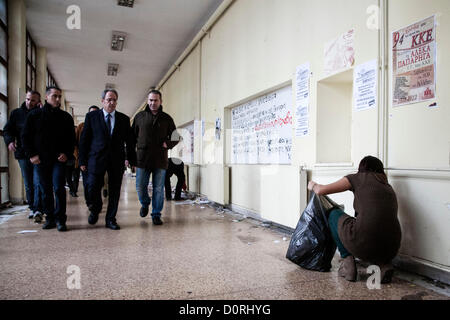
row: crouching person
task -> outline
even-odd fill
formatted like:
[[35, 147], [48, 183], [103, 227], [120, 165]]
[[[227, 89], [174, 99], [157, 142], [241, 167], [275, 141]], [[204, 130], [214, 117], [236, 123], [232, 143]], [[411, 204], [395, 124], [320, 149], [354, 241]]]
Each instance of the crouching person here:
[[328, 220], [332, 235], [343, 260], [338, 273], [348, 281], [356, 281], [357, 273], [355, 257], [379, 266], [381, 271], [381, 283], [390, 283], [393, 274], [392, 259], [397, 255], [401, 241], [401, 229], [397, 214], [398, 205], [395, 192], [389, 184], [381, 160], [371, 156], [367, 156], [361, 160], [357, 173], [348, 175], [333, 183], [325, 185], [318, 184], [313, 181], [309, 182], [308, 189], [319, 195], [326, 195], [351, 190], [354, 194], [354, 201], [355, 217], [351, 217], [339, 209], [333, 209], [330, 213]]

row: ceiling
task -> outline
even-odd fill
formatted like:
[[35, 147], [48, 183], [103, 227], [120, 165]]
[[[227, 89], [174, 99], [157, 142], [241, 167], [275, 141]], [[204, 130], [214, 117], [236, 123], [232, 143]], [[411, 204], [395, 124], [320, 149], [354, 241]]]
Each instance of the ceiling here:
[[[223, 0], [135, 0], [133, 8], [118, 6], [116, 0], [25, 0], [26, 9], [27, 28], [37, 46], [46, 48], [48, 67], [59, 86], [63, 89], [67, 104], [74, 109], [75, 120], [82, 121], [89, 106], [95, 104], [101, 106], [101, 93], [107, 83], [113, 83], [119, 94], [117, 110], [131, 116], [144, 101], [150, 86], [156, 86]], [[123, 51], [110, 50], [112, 31], [120, 31], [128, 34]], [[66, 25], [67, 21], [73, 21], [73, 11], [65, 12], [71, 4], [80, 7], [81, 28], [71, 30]], [[107, 63], [119, 63], [118, 75], [114, 77], [107, 75]]]

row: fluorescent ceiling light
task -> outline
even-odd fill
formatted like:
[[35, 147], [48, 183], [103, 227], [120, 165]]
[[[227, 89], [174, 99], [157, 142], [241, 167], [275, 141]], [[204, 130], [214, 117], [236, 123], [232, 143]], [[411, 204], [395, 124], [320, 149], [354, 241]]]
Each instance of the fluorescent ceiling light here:
[[127, 34], [123, 32], [115, 31], [114, 30], [112, 34], [111, 45], [111, 50], [118, 51], [122, 51], [124, 46], [124, 43], [126, 39]]
[[108, 63], [107, 75], [108, 74], [110, 76], [117, 76], [118, 69], [119, 65], [118, 64]]
[[118, 4], [119, 6], [130, 7], [130, 8], [134, 6], [134, 0], [118, 0]]

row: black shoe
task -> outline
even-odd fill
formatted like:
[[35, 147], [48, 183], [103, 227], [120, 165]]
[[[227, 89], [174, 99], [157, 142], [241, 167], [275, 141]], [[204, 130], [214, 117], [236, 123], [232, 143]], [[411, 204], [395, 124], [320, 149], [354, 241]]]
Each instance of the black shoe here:
[[106, 222], [105, 227], [113, 230], [119, 230], [120, 228], [120, 226], [115, 222]]
[[71, 196], [73, 197], [77, 197], [79, 196], [75, 193], [77, 192], [70, 192]]
[[176, 201], [180, 201], [183, 199], [180, 197], [175, 197], [174, 200]]
[[88, 218], [88, 223], [92, 225], [96, 224], [96, 223], [98, 220], [99, 215], [97, 214], [95, 214], [91, 212]]
[[56, 226], [58, 231], [62, 232], [67, 231], [67, 227], [65, 223], [60, 222], [56, 222]]
[[167, 202], [168, 201], [171, 201], [173, 199], [170, 197], [166, 197]]
[[105, 199], [108, 195], [108, 191], [109, 190], [105, 189], [103, 191], [103, 196]]
[[140, 216], [142, 217], [146, 217], [149, 211], [149, 210], [148, 206], [147, 208], [141, 207], [140, 212]]
[[47, 220], [44, 224], [42, 228], [43, 229], [52, 229], [56, 227], [56, 224], [54, 220]]
[[153, 220], [152, 221], [154, 225], [162, 225], [163, 223], [163, 221], [159, 218], [161, 217], [155, 217], [151, 219]]

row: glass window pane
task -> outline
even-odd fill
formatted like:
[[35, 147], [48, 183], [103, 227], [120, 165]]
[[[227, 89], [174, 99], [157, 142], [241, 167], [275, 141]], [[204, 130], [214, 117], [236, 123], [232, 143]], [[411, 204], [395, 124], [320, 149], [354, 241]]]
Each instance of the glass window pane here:
[[32, 46], [32, 64], [35, 68], [36, 64], [36, 47], [34, 46]]
[[7, 36], [5, 30], [4, 31], [1, 27], [0, 30], [0, 57], [1, 57], [5, 60], [7, 60]]
[[5, 143], [4, 144], [2, 140], [2, 143], [0, 143], [0, 167], [7, 167], [8, 165], [8, 149]]
[[27, 35], [27, 51], [26, 56], [28, 60], [31, 60], [31, 42], [29, 37]]
[[7, 68], [2, 64], [0, 64], [0, 93], [1, 93], [6, 96], [8, 95], [7, 92]]
[[8, 173], [4, 172], [6, 173], [1, 173], [0, 179], [1, 191], [1, 202], [4, 203], [10, 200], [9, 197], [8, 177]]
[[[0, 129], [3, 129], [7, 121], [7, 112], [8, 112], [7, 108], [7, 104], [2, 100], [0, 100]], [[3, 144], [3, 141], [0, 141], [1, 142], [0, 144]]]
[[5, 25], [7, 25], [7, 21], [6, 6], [6, 0], [0, 0], [0, 19], [2, 20]]
[[36, 90], [36, 73], [34, 69], [32, 72], [32, 89], [35, 90]]
[[31, 67], [27, 62], [27, 76], [26, 83], [27, 87], [31, 87]]

